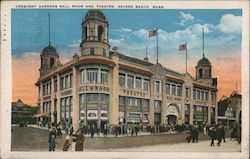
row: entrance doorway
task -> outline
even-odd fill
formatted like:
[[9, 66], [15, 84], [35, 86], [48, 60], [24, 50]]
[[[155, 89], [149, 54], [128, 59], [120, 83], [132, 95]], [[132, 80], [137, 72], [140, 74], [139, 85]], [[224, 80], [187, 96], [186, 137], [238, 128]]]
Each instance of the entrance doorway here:
[[176, 124], [176, 119], [178, 118], [174, 115], [168, 115], [167, 117], [168, 121], [168, 125]]

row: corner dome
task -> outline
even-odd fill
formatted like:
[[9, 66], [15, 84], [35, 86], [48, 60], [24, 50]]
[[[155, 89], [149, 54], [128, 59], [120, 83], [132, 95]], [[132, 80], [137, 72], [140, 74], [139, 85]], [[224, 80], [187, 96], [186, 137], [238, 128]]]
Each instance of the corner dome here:
[[86, 13], [85, 18], [85, 20], [95, 18], [100, 19], [105, 21], [106, 19], [105, 15], [100, 11], [98, 10], [90, 10]]
[[203, 57], [202, 59], [198, 61], [198, 66], [205, 65], [207, 66], [211, 66], [211, 64], [209, 60], [207, 58]]
[[55, 48], [49, 44], [48, 46], [43, 49], [42, 53], [48, 53], [53, 54], [57, 54], [57, 52]]

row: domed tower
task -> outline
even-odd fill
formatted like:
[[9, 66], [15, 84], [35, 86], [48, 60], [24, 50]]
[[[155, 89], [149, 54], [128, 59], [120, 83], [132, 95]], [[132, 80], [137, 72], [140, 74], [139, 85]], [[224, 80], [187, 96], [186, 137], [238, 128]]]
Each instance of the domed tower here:
[[59, 62], [59, 56], [55, 48], [49, 43], [49, 45], [43, 49], [43, 50], [40, 56], [41, 60], [40, 75], [41, 76], [43, 76], [47, 74], [54, 68], [58, 66]]
[[59, 56], [56, 49], [51, 45], [50, 38], [50, 14], [48, 14], [48, 23], [49, 39], [49, 45], [43, 49], [43, 50], [40, 56], [41, 60], [41, 65], [39, 70], [40, 72], [40, 77], [45, 75], [49, 73], [53, 68], [57, 67], [60, 62], [59, 61]]
[[101, 11], [97, 10], [89, 10], [86, 14], [81, 25], [82, 25], [82, 41], [80, 45], [81, 49], [81, 55], [96, 55], [109, 56], [109, 50], [110, 46], [108, 42], [108, 21], [107, 21], [105, 16]]
[[202, 59], [198, 61], [198, 63], [196, 67], [196, 78], [212, 78], [211, 70], [212, 68], [211, 64], [209, 60], [203, 56], [203, 58]]

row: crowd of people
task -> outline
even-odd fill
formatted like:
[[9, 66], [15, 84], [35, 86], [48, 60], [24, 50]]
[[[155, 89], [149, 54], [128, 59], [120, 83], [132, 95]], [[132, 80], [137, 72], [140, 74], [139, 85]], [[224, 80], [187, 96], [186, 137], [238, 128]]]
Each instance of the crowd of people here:
[[210, 137], [211, 141], [210, 147], [215, 145], [215, 140], [217, 140], [217, 146], [221, 145], [222, 141], [226, 142], [225, 137], [227, 131], [231, 136], [230, 140], [234, 140], [241, 144], [241, 125], [233, 125], [225, 129], [225, 126], [220, 122], [217, 124], [212, 124], [206, 123], [202, 125], [202, 124], [195, 122], [194, 125], [186, 124], [177, 125], [175, 124], [170, 125], [166, 124], [163, 125], [159, 124], [138, 124], [132, 123], [128, 124], [112, 125], [104, 124], [101, 129], [98, 129], [94, 123], [86, 125], [80, 122], [79, 129], [75, 131], [71, 124], [67, 122], [62, 124], [59, 122], [58, 124], [54, 125], [51, 129], [49, 136], [49, 151], [55, 151], [56, 142], [56, 138], [62, 138], [64, 132], [66, 137], [63, 146], [62, 150], [67, 152], [70, 146], [73, 151], [83, 151], [83, 143], [86, 135], [90, 135], [91, 139], [95, 136], [100, 137], [102, 133], [102, 137], [114, 136], [112, 137], [125, 136], [136, 136], [140, 133], [153, 134], [158, 134], [166, 132], [169, 133], [181, 133], [185, 132], [189, 135], [185, 138], [187, 142], [198, 143], [199, 139], [199, 134], [202, 133]]

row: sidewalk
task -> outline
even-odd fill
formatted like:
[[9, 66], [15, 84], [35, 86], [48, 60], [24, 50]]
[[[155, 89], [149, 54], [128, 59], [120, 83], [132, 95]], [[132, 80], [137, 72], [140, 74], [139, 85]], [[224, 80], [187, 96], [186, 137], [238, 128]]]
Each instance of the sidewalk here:
[[[137, 136], [156, 136], [170, 134], [185, 134], [186, 132], [179, 133], [173, 132], [166, 132], [158, 133], [142, 132], [138, 132]], [[110, 138], [115, 137], [113, 138], [121, 137], [136, 136], [135, 134], [131, 135], [131, 134], [120, 135], [116, 136], [112, 134], [108, 134], [107, 137]], [[37, 125], [28, 125], [28, 127], [36, 128], [44, 130], [48, 130], [48, 131], [50, 130], [46, 127], [40, 127]], [[105, 138], [105, 135], [104, 137], [103, 133], [96, 134], [95, 132], [94, 138], [102, 137]], [[85, 137], [91, 137], [91, 135], [89, 134], [85, 134]], [[66, 133], [64, 132], [66, 131], [62, 130], [63, 135]], [[12, 126], [14, 126], [13, 124]], [[17, 124], [16, 126], [18, 126]]]

